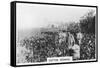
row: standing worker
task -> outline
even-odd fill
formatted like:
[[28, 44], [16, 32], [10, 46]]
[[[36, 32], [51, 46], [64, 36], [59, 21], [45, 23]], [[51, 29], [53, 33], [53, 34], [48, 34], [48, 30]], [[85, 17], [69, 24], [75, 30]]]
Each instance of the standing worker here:
[[68, 48], [71, 49], [75, 42], [74, 36], [69, 32], [68, 33]]
[[81, 39], [82, 41], [83, 36], [81, 32], [80, 32], [78, 33], [77, 34], [77, 39], [80, 46], [81, 43]]

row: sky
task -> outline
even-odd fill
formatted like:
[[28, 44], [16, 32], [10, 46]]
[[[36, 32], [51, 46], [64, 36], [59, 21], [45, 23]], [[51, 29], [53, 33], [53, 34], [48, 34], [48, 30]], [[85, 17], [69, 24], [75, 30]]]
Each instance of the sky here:
[[73, 21], [78, 22], [80, 18], [81, 17], [89, 11], [92, 10], [96, 10], [96, 8], [87, 7], [83, 7], [69, 6], [63, 6], [53, 5], [35, 4], [19, 3], [17, 3], [17, 8], [16, 15], [17, 13], [16, 17], [17, 16], [16, 22], [17, 20], [17, 29], [21, 30], [22, 29], [24, 30], [25, 29], [38, 28], [47, 26], [51, 24], [57, 24], [55, 25], [63, 23], [68, 23]]

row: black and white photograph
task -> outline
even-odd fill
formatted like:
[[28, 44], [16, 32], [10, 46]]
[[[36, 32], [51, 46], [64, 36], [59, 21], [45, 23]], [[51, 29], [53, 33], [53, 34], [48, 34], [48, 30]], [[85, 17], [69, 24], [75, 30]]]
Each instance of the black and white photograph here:
[[80, 6], [63, 5], [45, 4], [22, 3], [16, 3], [16, 46], [16, 65], [20, 65], [39, 64], [60, 63], [76, 62], [89, 61], [96, 61], [97, 59], [97, 42], [97, 36], [96, 32], [97, 22], [97, 14], [96, 7]]

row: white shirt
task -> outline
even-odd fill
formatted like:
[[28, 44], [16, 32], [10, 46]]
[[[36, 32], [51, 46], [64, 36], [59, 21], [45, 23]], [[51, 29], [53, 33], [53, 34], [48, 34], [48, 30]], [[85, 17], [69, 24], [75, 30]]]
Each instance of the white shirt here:
[[71, 48], [73, 49], [75, 53], [73, 55], [74, 59], [80, 58], [80, 46], [76, 44], [73, 44], [75, 45]]

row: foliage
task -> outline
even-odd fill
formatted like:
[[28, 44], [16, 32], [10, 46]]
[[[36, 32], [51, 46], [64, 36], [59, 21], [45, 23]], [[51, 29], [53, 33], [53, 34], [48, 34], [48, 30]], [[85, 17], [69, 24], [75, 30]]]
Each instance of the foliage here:
[[80, 53], [81, 57], [80, 58], [81, 60], [88, 59], [95, 59], [95, 35], [93, 34], [84, 34], [84, 36], [82, 40], [81, 48], [80, 49]]
[[81, 31], [87, 33], [95, 33], [95, 16], [93, 11], [92, 11], [88, 13], [80, 20], [80, 23]]
[[67, 56], [68, 54], [68, 46], [67, 48], [68, 43], [65, 42], [60, 44], [59, 46], [58, 41], [58, 34], [55, 32], [44, 32], [44, 33], [36, 37], [31, 37], [27, 39], [24, 39], [22, 43], [24, 44], [21, 46], [25, 46], [26, 48], [26, 49], [30, 50], [30, 54], [29, 52], [28, 55], [26, 57], [27, 62], [43, 62], [47, 60], [47, 57], [55, 57], [59, 56], [57, 57], [63, 56]]
[[67, 31], [76, 33], [80, 31], [79, 23], [73, 23], [75, 22], [71, 23], [70, 23], [67, 29]]

